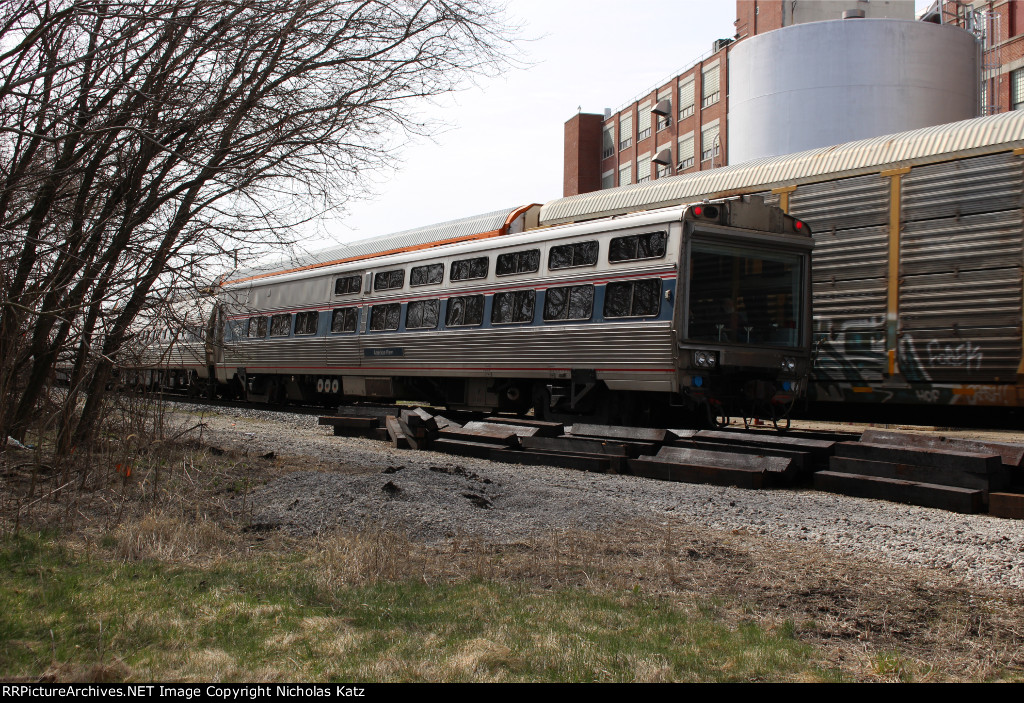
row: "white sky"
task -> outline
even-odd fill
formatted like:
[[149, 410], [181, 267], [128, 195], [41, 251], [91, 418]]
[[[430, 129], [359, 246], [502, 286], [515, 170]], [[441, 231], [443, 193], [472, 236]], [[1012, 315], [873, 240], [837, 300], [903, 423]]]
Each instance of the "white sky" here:
[[[635, 3], [607, 0], [507, 0], [511, 15], [523, 24], [523, 35], [539, 39], [523, 44], [523, 59], [531, 64], [453, 96], [432, 113], [451, 126], [433, 141], [424, 140], [404, 148], [399, 172], [377, 177], [374, 199], [351, 203], [345, 216], [319, 223], [302, 244], [308, 250], [535, 202], [542, 203], [562, 196], [564, 123], [578, 111], [600, 113], [606, 108], [616, 110], [682, 70], [711, 49], [714, 39], [734, 36], [735, 0], [647, 0]], [[918, 12], [929, 4], [928, 0], [917, 0]]]

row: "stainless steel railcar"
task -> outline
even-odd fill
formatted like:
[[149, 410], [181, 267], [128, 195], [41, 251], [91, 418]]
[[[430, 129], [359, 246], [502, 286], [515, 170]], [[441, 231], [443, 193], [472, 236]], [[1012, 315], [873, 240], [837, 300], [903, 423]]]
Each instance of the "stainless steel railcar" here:
[[781, 417], [804, 390], [810, 365], [810, 234], [806, 225], [755, 197], [680, 206], [553, 227], [534, 227], [537, 205], [510, 211], [503, 225], [494, 231], [436, 228], [427, 242], [392, 236], [347, 249], [358, 254], [259, 271], [224, 282], [215, 311], [217, 332], [208, 337], [209, 375], [224, 389], [233, 387], [250, 400], [331, 403], [354, 398], [411, 399], [460, 408], [525, 412], [532, 408], [541, 417], [583, 416], [610, 421], [647, 422], [670, 418], [673, 408], [722, 415]]

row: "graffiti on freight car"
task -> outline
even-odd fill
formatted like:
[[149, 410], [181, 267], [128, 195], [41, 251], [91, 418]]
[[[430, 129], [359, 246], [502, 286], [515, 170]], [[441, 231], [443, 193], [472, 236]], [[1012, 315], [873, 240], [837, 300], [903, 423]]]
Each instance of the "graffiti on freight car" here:
[[928, 358], [931, 365], [958, 368], [962, 368], [968, 371], [979, 370], [984, 356], [979, 346], [967, 341], [957, 345], [944, 344], [935, 338], [927, 343]]
[[851, 380], [865, 381], [880, 378], [885, 362], [885, 318], [880, 315], [838, 322], [825, 318], [816, 318], [814, 325], [816, 357], [815, 366], [815, 378], [820, 379]]

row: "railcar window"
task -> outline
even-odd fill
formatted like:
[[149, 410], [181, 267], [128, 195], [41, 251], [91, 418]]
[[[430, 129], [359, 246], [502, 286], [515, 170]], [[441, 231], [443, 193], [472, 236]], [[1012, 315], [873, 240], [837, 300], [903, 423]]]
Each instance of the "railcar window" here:
[[533, 322], [535, 303], [535, 290], [530, 290], [498, 293], [494, 295], [491, 323], [496, 324], [525, 323]]
[[449, 298], [447, 303], [446, 326], [452, 327], [461, 326], [472, 326], [481, 325], [483, 321], [484, 295], [475, 295], [473, 296], [459, 296]]
[[661, 291], [661, 279], [645, 279], [643, 280], [608, 283], [605, 293], [604, 316], [609, 318], [622, 317], [635, 317], [656, 316], [660, 313]]
[[598, 259], [599, 245], [597, 241], [589, 241], [552, 247], [549, 254], [549, 269], [557, 269], [596, 265]]
[[506, 253], [498, 256], [496, 266], [496, 275], [501, 276], [518, 274], [519, 273], [531, 273], [539, 271], [540, 253], [540, 249], [534, 249], [523, 251]]
[[488, 275], [489, 261], [488, 257], [478, 257], [476, 258], [454, 261], [452, 262], [450, 272], [450, 281], [456, 281], [484, 278]]
[[267, 334], [267, 317], [251, 317], [248, 321], [248, 325], [247, 336], [251, 338], [264, 338]]
[[331, 333], [356, 332], [359, 320], [359, 308], [355, 307], [333, 309]]
[[283, 336], [289, 336], [291, 329], [291, 314], [278, 314], [271, 317], [270, 332], [270, 336], [274, 337]]
[[422, 300], [410, 302], [407, 307], [406, 329], [433, 329], [437, 327], [439, 319], [440, 301], [436, 299], [431, 300]]
[[316, 334], [318, 327], [319, 313], [316, 311], [301, 312], [296, 314], [295, 331], [295, 335], [309, 335]]
[[795, 254], [742, 247], [694, 243], [689, 264], [689, 300], [687, 337], [694, 340], [789, 347], [798, 346], [800, 338], [802, 271], [801, 258]]
[[356, 275], [337, 278], [335, 284], [335, 295], [344, 295], [358, 293], [361, 291], [361, 275]]
[[370, 320], [370, 329], [374, 331], [389, 330], [397, 330], [400, 322], [400, 311], [401, 307], [400, 303], [392, 303], [372, 306]]
[[414, 267], [410, 271], [410, 286], [421, 286], [441, 283], [443, 280], [444, 264], [440, 263]]
[[399, 289], [403, 287], [404, 283], [404, 278], [405, 272], [403, 268], [397, 270], [385, 271], [376, 273], [374, 277], [374, 290], [382, 290]]
[[614, 262], [658, 258], [662, 258], [666, 255], [667, 232], [651, 232], [642, 234], [615, 238], [611, 240], [609, 250], [609, 262]]
[[551, 288], [546, 291], [543, 318], [547, 321], [570, 320], [586, 320], [592, 317], [594, 290], [594, 285], [580, 285]]

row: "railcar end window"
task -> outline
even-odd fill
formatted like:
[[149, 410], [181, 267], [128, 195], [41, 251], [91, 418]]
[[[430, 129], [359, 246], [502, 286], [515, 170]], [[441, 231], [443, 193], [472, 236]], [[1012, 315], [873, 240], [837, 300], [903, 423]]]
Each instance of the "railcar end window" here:
[[549, 269], [557, 269], [596, 265], [598, 257], [599, 245], [597, 241], [589, 241], [552, 247], [549, 254]]
[[656, 316], [660, 313], [661, 295], [661, 279], [644, 279], [642, 280], [608, 283], [605, 293], [604, 314], [605, 318], [628, 317], [645, 317]]
[[646, 259], [662, 258], [666, 255], [667, 237], [667, 232], [651, 232], [642, 234], [613, 238], [610, 244], [608, 256], [609, 262], [616, 262]]
[[444, 265], [440, 263], [414, 267], [410, 271], [410, 287], [438, 284], [443, 281]]
[[277, 337], [289, 336], [291, 329], [291, 314], [278, 314], [271, 317], [270, 336]]
[[535, 290], [523, 290], [498, 293], [494, 296], [491, 320], [492, 324], [528, 323], [533, 321], [535, 304]]
[[447, 302], [446, 319], [445, 325], [449, 327], [468, 326], [477, 326], [482, 324], [484, 308], [484, 295], [474, 295], [472, 296], [458, 296], [449, 298]]
[[404, 269], [397, 269], [399, 270], [384, 271], [376, 273], [374, 277], [374, 291], [382, 290], [401, 289], [404, 284]]
[[489, 261], [488, 257], [478, 257], [476, 258], [454, 261], [452, 262], [449, 276], [451, 281], [457, 281], [477, 279], [486, 277], [488, 273]]
[[546, 291], [543, 319], [547, 321], [572, 320], [587, 320], [592, 317], [594, 290], [594, 285], [580, 285], [551, 288]]
[[410, 302], [407, 307], [406, 326], [407, 329], [436, 329], [439, 320], [440, 302], [437, 298], [432, 300], [420, 300]]
[[374, 331], [389, 330], [398, 330], [400, 319], [400, 303], [392, 303], [372, 306], [370, 320], [370, 329]]
[[316, 311], [301, 312], [296, 314], [295, 335], [311, 335], [316, 334], [318, 327], [319, 313]]
[[331, 333], [356, 332], [359, 320], [359, 308], [355, 307], [333, 309]]
[[502, 254], [497, 257], [496, 270], [496, 275], [501, 276], [512, 275], [520, 273], [531, 273], [539, 271], [540, 253], [540, 249], [532, 249], [523, 251], [513, 252]]
[[337, 278], [335, 284], [335, 295], [344, 295], [358, 293], [361, 291], [361, 275], [356, 275]]
[[267, 334], [268, 317], [251, 317], [248, 321], [248, 325], [247, 336], [251, 338], [265, 338]]

